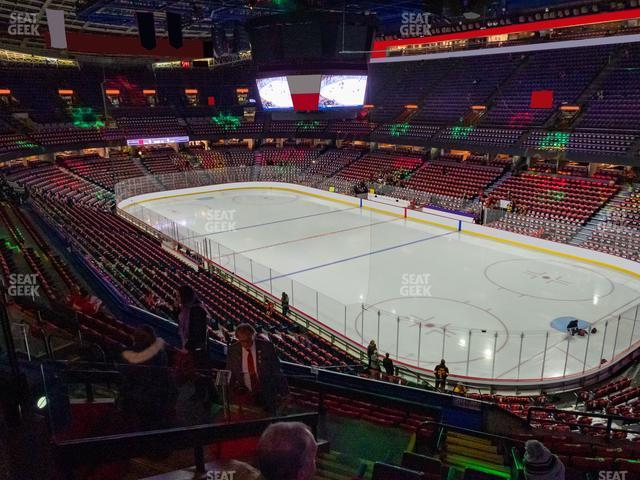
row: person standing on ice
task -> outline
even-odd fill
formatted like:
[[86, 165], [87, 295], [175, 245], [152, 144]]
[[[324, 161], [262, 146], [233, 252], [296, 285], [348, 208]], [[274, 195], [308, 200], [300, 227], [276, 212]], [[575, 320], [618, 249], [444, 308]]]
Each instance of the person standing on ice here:
[[444, 392], [446, 384], [446, 379], [449, 374], [449, 370], [445, 363], [445, 359], [441, 359], [441, 363], [436, 366], [434, 370], [435, 380], [435, 389]]

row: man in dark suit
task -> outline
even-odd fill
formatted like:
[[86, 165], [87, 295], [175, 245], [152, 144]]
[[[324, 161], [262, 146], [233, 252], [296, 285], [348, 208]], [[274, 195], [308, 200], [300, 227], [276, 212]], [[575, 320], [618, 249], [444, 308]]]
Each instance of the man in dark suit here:
[[254, 328], [248, 324], [239, 324], [235, 331], [237, 342], [229, 347], [227, 357], [227, 368], [231, 373], [231, 389], [234, 394], [241, 396], [248, 396], [255, 405], [263, 408], [269, 415], [275, 415], [279, 402], [279, 398], [288, 395], [288, 386], [286, 378], [282, 373], [279, 359], [272, 344], [268, 341], [256, 337]]

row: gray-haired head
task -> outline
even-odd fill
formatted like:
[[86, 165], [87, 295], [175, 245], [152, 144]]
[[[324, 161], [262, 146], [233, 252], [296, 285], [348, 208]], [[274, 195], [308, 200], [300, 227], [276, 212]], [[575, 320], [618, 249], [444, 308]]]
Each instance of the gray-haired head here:
[[258, 444], [258, 457], [259, 467], [265, 480], [311, 480], [316, 473], [316, 463], [317, 445], [311, 432], [305, 424], [298, 422], [281, 422], [270, 425], [263, 433]]

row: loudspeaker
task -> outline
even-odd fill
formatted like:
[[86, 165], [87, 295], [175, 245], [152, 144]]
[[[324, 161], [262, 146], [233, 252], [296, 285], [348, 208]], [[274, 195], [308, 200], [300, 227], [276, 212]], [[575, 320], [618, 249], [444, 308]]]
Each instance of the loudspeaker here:
[[153, 13], [147, 12], [136, 12], [138, 28], [141, 44], [145, 49], [150, 50], [156, 48], [156, 40], [154, 18]]
[[173, 47], [177, 49], [181, 48], [183, 45], [182, 26], [181, 15], [176, 13], [168, 12], [166, 14], [168, 36], [169, 38], [169, 44]]

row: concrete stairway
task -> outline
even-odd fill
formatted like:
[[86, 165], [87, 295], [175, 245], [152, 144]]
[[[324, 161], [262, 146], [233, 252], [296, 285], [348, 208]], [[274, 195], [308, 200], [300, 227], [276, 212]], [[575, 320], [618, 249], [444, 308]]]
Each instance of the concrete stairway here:
[[571, 245], [580, 246], [589, 238], [594, 230], [601, 224], [607, 221], [612, 211], [629, 197], [635, 193], [640, 192], [640, 184], [635, 184], [631, 189], [624, 187], [601, 208], [575, 235], [570, 242]]
[[509, 179], [512, 175], [511, 171], [507, 171], [503, 174], [496, 180], [492, 183], [484, 190], [485, 194], [489, 194], [498, 187]]
[[373, 468], [373, 462], [350, 457], [334, 451], [319, 454], [317, 461], [317, 472], [314, 478], [317, 480], [350, 480], [359, 474], [365, 473], [362, 477], [365, 480], [371, 480]]
[[459, 472], [463, 472], [467, 468], [472, 468], [475, 470], [491, 474], [508, 479], [510, 478], [511, 468], [505, 465], [504, 456], [498, 450], [497, 446], [487, 439], [457, 432], [451, 431], [447, 431], [446, 438], [442, 446], [440, 456], [443, 463]]

